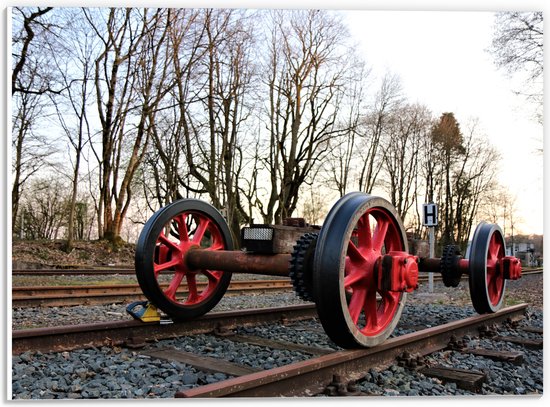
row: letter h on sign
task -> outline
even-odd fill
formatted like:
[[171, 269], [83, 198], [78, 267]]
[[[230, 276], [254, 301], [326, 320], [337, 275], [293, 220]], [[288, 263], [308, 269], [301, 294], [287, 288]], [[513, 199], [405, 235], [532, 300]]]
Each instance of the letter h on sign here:
[[434, 203], [429, 203], [427, 204], [423, 204], [423, 225], [425, 226], [432, 227], [437, 226], [437, 214], [438, 210], [437, 209], [437, 205]]

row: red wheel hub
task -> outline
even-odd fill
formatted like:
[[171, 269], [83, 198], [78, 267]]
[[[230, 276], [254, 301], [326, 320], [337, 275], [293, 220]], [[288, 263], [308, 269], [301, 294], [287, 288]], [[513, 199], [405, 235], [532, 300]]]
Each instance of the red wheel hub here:
[[392, 251], [380, 259], [377, 264], [378, 278], [378, 290], [381, 291], [383, 290], [397, 292], [411, 292], [418, 287], [418, 257], [410, 255], [409, 253], [400, 251]]
[[505, 279], [514, 280], [521, 278], [522, 272], [521, 262], [518, 258], [511, 256], [506, 256], [500, 260], [500, 267], [502, 268]]

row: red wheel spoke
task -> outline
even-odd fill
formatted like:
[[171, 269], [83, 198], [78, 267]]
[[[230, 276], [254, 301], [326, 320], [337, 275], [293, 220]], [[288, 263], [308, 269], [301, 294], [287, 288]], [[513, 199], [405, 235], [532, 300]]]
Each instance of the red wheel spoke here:
[[176, 272], [174, 276], [166, 290], [165, 289], [164, 294], [170, 299], [176, 302], [176, 294], [177, 290], [179, 287], [183, 278], [184, 274], [183, 272]]
[[182, 250], [181, 249], [177, 243], [171, 240], [163, 233], [162, 232], [159, 236], [158, 241], [159, 241], [164, 244], [170, 249], [180, 252]]
[[215, 272], [208, 270], [203, 270], [202, 273], [204, 275], [207, 277], [210, 283], [216, 283], [220, 280], [221, 276], [222, 275], [217, 272]]
[[359, 230], [358, 235], [359, 241], [358, 243], [359, 247], [368, 249], [372, 248], [372, 239], [370, 225], [369, 214], [367, 213], [361, 217], [359, 224]]
[[489, 298], [493, 304], [497, 304], [500, 299], [502, 287], [503, 280], [499, 274], [493, 269], [487, 271], [487, 289]]
[[382, 246], [383, 244], [388, 230], [389, 222], [387, 219], [377, 219], [377, 225], [374, 233], [372, 245], [373, 250], [377, 252], [381, 251]]
[[492, 299], [494, 299], [494, 298], [497, 293], [497, 289], [495, 276], [494, 275], [490, 275], [489, 277], [488, 275], [487, 289], [489, 293], [489, 297]]
[[375, 329], [378, 325], [378, 306], [376, 292], [375, 290], [369, 290], [366, 297], [364, 308], [366, 321], [365, 330], [371, 330]]
[[396, 295], [390, 292], [382, 292], [384, 293], [380, 293], [383, 303], [383, 312], [384, 314], [389, 310], [393, 309], [396, 304], [397, 300]]
[[489, 288], [494, 285], [494, 280], [495, 276], [494, 273], [488, 272], [487, 275], [487, 284], [488, 288]]
[[488, 284], [487, 289], [490, 301], [494, 304], [498, 303], [500, 299], [501, 292], [500, 281], [495, 277], [494, 276], [490, 284]]
[[179, 264], [180, 264], [181, 259], [175, 258], [167, 262], [159, 264], [154, 264], [154, 271], [157, 276], [159, 272], [172, 268], [173, 267], [174, 267]]
[[187, 303], [195, 303], [199, 299], [199, 295], [196, 280], [196, 275], [192, 273], [188, 273], [187, 275], [186, 273], [186, 278], [187, 282], [189, 295], [188, 296]]
[[501, 250], [502, 246], [496, 233], [493, 233], [489, 241], [489, 245], [487, 250], [486, 271], [486, 275], [487, 293], [489, 301], [494, 305], [498, 304], [501, 298], [503, 291], [502, 289], [503, 285], [503, 280], [498, 268], [497, 263], [499, 259], [499, 254], [502, 254]]
[[364, 274], [357, 270], [350, 271], [350, 274], [346, 275], [344, 278], [344, 285], [345, 289], [352, 288], [352, 286], [362, 279], [364, 278]]
[[205, 233], [208, 228], [210, 222], [207, 218], [201, 217], [199, 219], [199, 223], [192, 239], [193, 243], [200, 244], [200, 243], [203, 238]]
[[348, 307], [352, 321], [356, 324], [359, 318], [360, 314], [364, 307], [367, 294], [367, 288], [362, 287], [355, 290], [354, 291], [350, 302]]
[[491, 238], [488, 253], [488, 258], [495, 260], [498, 258], [498, 255], [500, 247], [496, 240], [496, 236], [494, 234]]
[[224, 246], [222, 242], [218, 242], [216, 241], [208, 248], [206, 250], [214, 251], [219, 250], [223, 250], [224, 248]]
[[352, 241], [349, 241], [347, 252], [347, 254], [350, 258], [353, 261], [360, 262], [364, 261], [364, 257]]
[[173, 219], [177, 222], [178, 228], [178, 233], [180, 241], [187, 242], [189, 241], [189, 235], [187, 225], [187, 213], [183, 213]]

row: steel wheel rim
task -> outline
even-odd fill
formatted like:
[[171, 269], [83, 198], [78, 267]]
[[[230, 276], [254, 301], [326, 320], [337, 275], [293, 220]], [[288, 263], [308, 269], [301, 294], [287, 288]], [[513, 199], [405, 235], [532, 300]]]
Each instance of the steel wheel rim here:
[[[223, 298], [231, 279], [231, 273], [209, 270], [190, 270], [183, 261], [188, 250], [209, 250], [233, 250], [233, 240], [225, 219], [214, 207], [203, 201], [195, 199], [181, 199], [170, 204], [154, 213], [144, 226], [136, 245], [135, 264], [136, 274], [140, 287], [149, 301], [175, 320], [193, 319], [210, 311]], [[168, 287], [165, 291], [160, 285], [164, 282], [168, 282]], [[184, 293], [176, 293], [179, 286]]]
[[[365, 289], [373, 281], [373, 277], [358, 278], [353, 269], [353, 261], [361, 260], [355, 253], [356, 244], [351, 245], [349, 240], [355, 240], [361, 249], [367, 249], [370, 244], [364, 243], [366, 223], [363, 219], [359, 228], [355, 226], [365, 214], [387, 220], [391, 219], [392, 229], [395, 233], [390, 247], [386, 247], [387, 251], [394, 250], [407, 251], [406, 235], [397, 214], [389, 202], [383, 199], [360, 192], [353, 192], [342, 197], [331, 209], [320, 232], [316, 248], [313, 265], [313, 289], [319, 317], [325, 331], [336, 344], [344, 348], [371, 347], [380, 344], [390, 335], [397, 324], [406, 300], [406, 293], [399, 293], [395, 296], [382, 302], [387, 307], [379, 309], [379, 304], [367, 307], [372, 313], [374, 309], [382, 315], [387, 315], [388, 319], [368, 326], [365, 319], [356, 318], [358, 306], [361, 310], [362, 298], [370, 298], [371, 302], [373, 297], [362, 296], [357, 290]], [[351, 301], [351, 314], [347, 298]], [[398, 241], [400, 247], [394, 247]], [[357, 240], [362, 238], [362, 244]], [[357, 283], [359, 287], [352, 287]], [[356, 292], [350, 290], [351, 286]], [[352, 253], [350, 258], [348, 251]]]
[[505, 256], [505, 244], [503, 235], [501, 229], [496, 225], [483, 222], [477, 226], [471, 243], [469, 261], [469, 282], [470, 294], [474, 308], [479, 314], [496, 312], [502, 306], [506, 285], [506, 281], [504, 278], [503, 271], [499, 265], [500, 260]]

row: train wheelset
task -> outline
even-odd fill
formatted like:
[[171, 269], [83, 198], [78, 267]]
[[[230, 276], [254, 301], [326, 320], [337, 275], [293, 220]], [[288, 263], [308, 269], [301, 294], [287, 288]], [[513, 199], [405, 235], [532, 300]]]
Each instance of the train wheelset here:
[[321, 228], [312, 228], [305, 224], [289, 225], [252, 225], [241, 230], [242, 250], [235, 250], [230, 231], [223, 217], [213, 206], [196, 199], [178, 200], [157, 211], [145, 224], [136, 247], [135, 263], [138, 282], [147, 299], [174, 320], [189, 320], [207, 313], [220, 301], [227, 289], [233, 273], [239, 273], [290, 276], [296, 292], [302, 299], [315, 302], [320, 322], [331, 340], [343, 348], [371, 347], [378, 345], [390, 336], [399, 321], [408, 294], [417, 288], [419, 272], [438, 272], [447, 286], [457, 286], [463, 273], [467, 275], [473, 306], [478, 313], [496, 312], [502, 305], [507, 281], [521, 278], [521, 264], [517, 258], [505, 255], [505, 243], [503, 233], [497, 225], [482, 223], [476, 228], [467, 259], [462, 256], [454, 245], [445, 247], [441, 258], [422, 258], [409, 254], [405, 230], [394, 208], [386, 199], [355, 191], [342, 197], [330, 210]]

